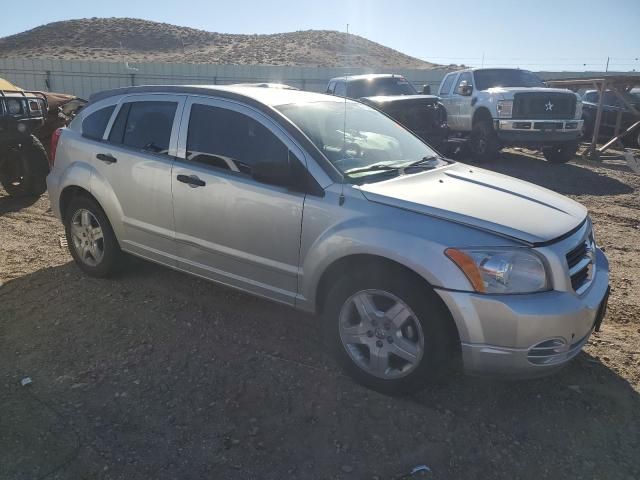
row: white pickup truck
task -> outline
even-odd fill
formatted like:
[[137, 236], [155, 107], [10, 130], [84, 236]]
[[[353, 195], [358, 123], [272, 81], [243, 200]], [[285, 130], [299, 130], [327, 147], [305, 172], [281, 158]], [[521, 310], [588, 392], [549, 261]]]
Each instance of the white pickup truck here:
[[548, 161], [554, 163], [565, 163], [575, 156], [582, 130], [582, 105], [579, 97], [570, 90], [547, 88], [542, 80], [529, 71], [514, 69], [467, 69], [447, 74], [441, 82], [438, 93], [447, 110], [448, 122], [451, 134], [468, 140], [471, 151], [476, 161], [481, 162], [495, 158], [501, 148], [507, 146], [519, 146], [540, 149]]

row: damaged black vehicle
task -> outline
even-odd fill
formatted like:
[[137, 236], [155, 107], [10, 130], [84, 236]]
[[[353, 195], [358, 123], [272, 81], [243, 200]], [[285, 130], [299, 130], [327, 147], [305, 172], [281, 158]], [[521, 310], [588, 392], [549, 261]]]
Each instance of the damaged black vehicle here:
[[48, 103], [45, 95], [39, 92], [28, 92], [17, 87], [4, 80], [0, 79], [0, 183], [10, 196], [41, 195], [46, 189], [46, 177], [49, 172], [49, 167], [47, 153], [41, 142], [33, 133], [44, 124], [48, 109]]
[[412, 84], [401, 75], [393, 74], [370, 74], [332, 78], [329, 82], [326, 93], [356, 99], [383, 112], [410, 130], [441, 153], [446, 153], [448, 138], [447, 112], [444, 106], [440, 101], [439, 97], [431, 95], [429, 86], [423, 87], [423, 94], [419, 94]]

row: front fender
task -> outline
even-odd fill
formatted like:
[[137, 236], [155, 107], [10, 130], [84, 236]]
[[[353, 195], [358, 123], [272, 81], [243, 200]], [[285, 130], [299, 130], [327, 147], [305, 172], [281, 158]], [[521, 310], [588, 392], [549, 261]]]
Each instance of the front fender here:
[[[357, 205], [352, 209], [346, 209], [342, 212], [336, 211], [335, 216], [325, 211], [325, 219], [339, 219], [333, 223], [319, 226], [320, 215], [314, 215], [315, 207], [306, 203], [305, 208], [305, 217], [314, 219], [304, 225], [301, 253], [301, 266], [299, 278], [299, 307], [312, 311], [315, 309], [317, 293], [320, 282], [327, 269], [336, 262], [354, 255], [367, 255], [393, 261], [415, 272], [432, 286], [453, 289], [468, 290], [470, 286], [466, 276], [443, 254], [446, 248], [457, 245], [464, 239], [475, 238], [478, 244], [488, 243], [489, 238], [495, 241], [495, 237], [462, 225], [371, 202], [364, 199], [347, 199], [345, 206], [352, 202], [362, 205], [362, 209]], [[333, 203], [328, 193], [328, 203]]]

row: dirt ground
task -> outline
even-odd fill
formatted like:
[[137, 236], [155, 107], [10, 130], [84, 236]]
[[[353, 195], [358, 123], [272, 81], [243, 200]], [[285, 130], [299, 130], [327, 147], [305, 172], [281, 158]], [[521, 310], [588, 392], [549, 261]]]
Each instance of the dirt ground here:
[[[601, 333], [595, 334], [577, 359], [555, 376], [531, 381], [505, 382], [457, 375], [413, 397], [396, 399], [363, 389], [344, 376], [322, 350], [317, 318], [155, 265], [132, 259], [128, 268], [114, 280], [95, 280], [82, 275], [58, 240], [64, 230], [50, 212], [48, 197], [28, 201], [11, 199], [0, 189], [0, 479], [398, 479], [416, 465], [425, 464], [433, 471], [425, 479], [640, 479], [640, 178], [621, 163], [596, 164], [579, 161], [555, 167], [534, 156], [511, 151], [486, 167], [551, 188], [589, 206], [598, 239], [611, 260], [612, 288], [610, 308]], [[19, 383], [27, 375], [34, 382], [26, 388]]]

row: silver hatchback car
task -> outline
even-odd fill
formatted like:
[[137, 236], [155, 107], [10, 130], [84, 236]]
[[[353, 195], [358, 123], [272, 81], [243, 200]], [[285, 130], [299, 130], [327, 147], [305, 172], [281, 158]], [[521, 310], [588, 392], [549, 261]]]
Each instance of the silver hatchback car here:
[[68, 128], [57, 131], [52, 144], [54, 165], [47, 181], [52, 209], [64, 224], [70, 251], [82, 271], [99, 278], [113, 272], [124, 252], [320, 315], [328, 344], [349, 374], [367, 386], [388, 393], [410, 393], [446, 371], [452, 359], [460, 352], [465, 370], [471, 373], [523, 377], [551, 373], [577, 355], [604, 317], [609, 287], [608, 261], [596, 244], [586, 208], [568, 198], [526, 182], [441, 158], [433, 149], [385, 115], [357, 101], [301, 91], [252, 87], [150, 86], [112, 90], [96, 94]]

